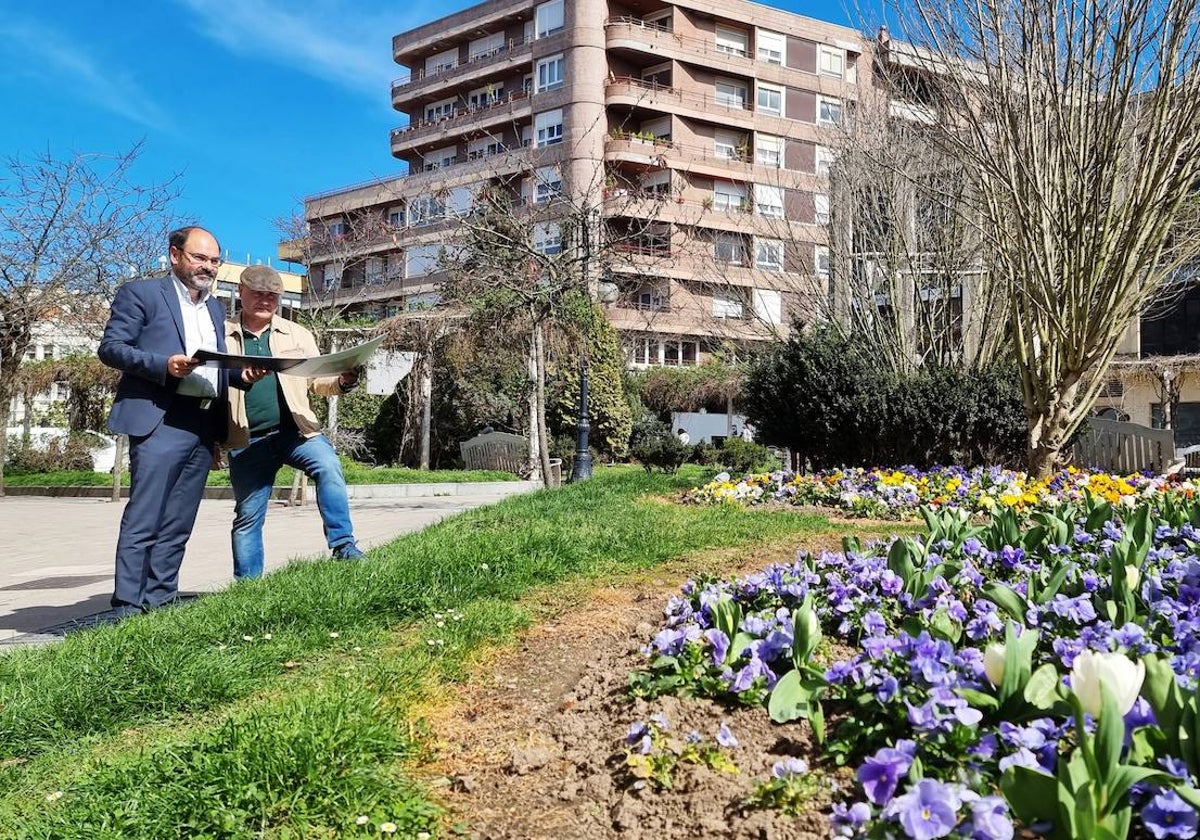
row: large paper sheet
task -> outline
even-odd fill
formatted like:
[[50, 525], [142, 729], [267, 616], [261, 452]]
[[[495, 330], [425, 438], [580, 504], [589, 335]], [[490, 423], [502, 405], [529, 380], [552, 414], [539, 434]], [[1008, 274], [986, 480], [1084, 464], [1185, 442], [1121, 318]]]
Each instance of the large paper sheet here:
[[253, 367], [265, 368], [281, 374], [310, 377], [335, 375], [365, 364], [367, 360], [383, 341], [384, 336], [380, 336], [365, 343], [333, 353], [307, 358], [262, 357], [231, 354], [201, 349], [193, 355], [207, 366], [237, 369]]

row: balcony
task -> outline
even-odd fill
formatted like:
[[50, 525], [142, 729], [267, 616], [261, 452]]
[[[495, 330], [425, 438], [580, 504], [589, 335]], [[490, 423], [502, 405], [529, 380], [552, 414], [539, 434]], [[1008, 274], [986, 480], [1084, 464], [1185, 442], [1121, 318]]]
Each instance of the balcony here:
[[[750, 75], [755, 73], [756, 59], [747, 55], [742, 55], [718, 48], [715, 37], [703, 38], [681, 35], [665, 29], [662, 25], [632, 17], [622, 17], [609, 18], [605, 23], [606, 45], [609, 50], [628, 50], [644, 53], [658, 61], [664, 56], [694, 63], [701, 57], [706, 64], [717, 66], [727, 71]], [[771, 66], [764, 62], [761, 66]]]
[[411, 149], [437, 135], [460, 133], [464, 128], [479, 129], [499, 123], [529, 117], [531, 113], [529, 100], [531, 94], [527, 90], [512, 93], [492, 102], [482, 105], [464, 107], [437, 119], [419, 119], [411, 121], [408, 125], [395, 128], [390, 132], [393, 154], [398, 154], [402, 151]]
[[466, 61], [457, 61], [445, 64], [428, 71], [423, 68], [412, 70], [408, 75], [395, 78], [390, 85], [393, 105], [398, 108], [420, 96], [432, 95], [433, 91], [445, 88], [485, 75], [502, 66], [509, 67], [514, 64], [531, 61], [533, 38], [516, 38], [508, 41], [499, 47], [470, 56]]
[[605, 92], [607, 105], [625, 105], [633, 109], [643, 108], [654, 111], [679, 112], [686, 113], [698, 119], [713, 122], [733, 120], [748, 128], [752, 127], [753, 119], [752, 104], [746, 99], [718, 97], [715, 91], [695, 91], [666, 86], [631, 77], [619, 77], [608, 82]]

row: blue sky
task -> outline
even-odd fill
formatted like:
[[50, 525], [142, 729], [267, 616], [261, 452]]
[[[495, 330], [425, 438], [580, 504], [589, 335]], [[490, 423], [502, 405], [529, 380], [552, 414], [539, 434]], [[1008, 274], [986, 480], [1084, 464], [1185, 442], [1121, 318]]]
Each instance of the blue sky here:
[[[389, 82], [403, 71], [391, 61], [391, 36], [473, 4], [464, 0], [127, 0], [64, 0], [42, 4], [0, 0], [0, 35], [6, 50], [0, 65], [0, 100], [6, 107], [0, 130], [0, 156], [50, 151], [59, 158], [78, 152], [114, 153], [144, 144], [134, 177], [152, 183], [180, 172], [182, 196], [176, 206], [179, 223], [195, 221], [211, 228], [232, 260], [275, 261], [276, 219], [297, 212], [304, 195], [401, 172], [389, 151], [388, 132], [403, 120], [390, 106]], [[780, 7], [841, 24], [850, 19], [840, 0], [788, 1]]]

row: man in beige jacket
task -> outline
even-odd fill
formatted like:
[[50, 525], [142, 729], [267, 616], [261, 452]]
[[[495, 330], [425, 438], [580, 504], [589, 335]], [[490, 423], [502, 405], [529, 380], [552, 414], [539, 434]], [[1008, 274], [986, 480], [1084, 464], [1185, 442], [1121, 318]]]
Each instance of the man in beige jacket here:
[[[321, 396], [341, 395], [358, 385], [359, 370], [352, 370], [333, 376], [310, 378], [269, 373], [245, 391], [230, 389], [227, 447], [229, 451], [230, 477], [235, 496], [235, 515], [232, 531], [234, 574], [237, 578], [262, 576], [264, 557], [262, 530], [276, 475], [284, 463], [302, 471], [316, 482], [317, 501], [328, 545], [335, 558], [350, 560], [364, 557], [354, 538], [344, 476], [332, 443], [324, 436], [309, 403], [309, 389]], [[226, 322], [226, 341], [229, 353], [248, 356], [309, 357], [320, 354], [311, 332], [277, 314], [283, 286], [281, 275], [270, 266], [248, 266], [240, 275], [239, 295], [241, 304], [239, 319]]]

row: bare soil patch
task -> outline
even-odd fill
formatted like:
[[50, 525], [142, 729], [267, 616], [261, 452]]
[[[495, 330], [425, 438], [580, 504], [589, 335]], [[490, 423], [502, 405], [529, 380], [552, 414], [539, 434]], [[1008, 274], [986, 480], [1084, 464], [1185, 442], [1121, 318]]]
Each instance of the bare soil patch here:
[[[834, 788], [848, 779], [830, 777], [804, 816], [796, 817], [742, 807], [756, 780], [768, 779], [774, 762], [791, 755], [816, 763], [807, 724], [774, 725], [763, 708], [726, 708], [710, 701], [667, 697], [648, 702], [632, 699], [626, 689], [630, 672], [645, 663], [640, 650], [659, 626], [666, 601], [688, 577], [701, 572], [742, 573], [794, 558], [796, 550], [820, 551], [839, 546], [838, 534], [792, 542], [709, 554], [659, 570], [656, 577], [599, 587], [563, 610], [562, 598], [550, 592], [544, 608], [551, 615], [528, 630], [514, 646], [499, 651], [475, 669], [475, 676], [424, 710], [436, 740], [436, 757], [427, 769], [435, 779], [447, 780], [440, 797], [465, 835], [479, 840], [505, 838], [622, 838], [670, 840], [696, 837], [777, 840], [830, 837], [827, 815]], [[734, 775], [691, 764], [677, 764], [671, 790], [633, 789], [621, 749], [630, 724], [658, 711], [666, 714], [675, 738], [695, 729], [711, 743], [721, 722], [727, 722], [741, 744], [731, 752], [739, 771]]]

